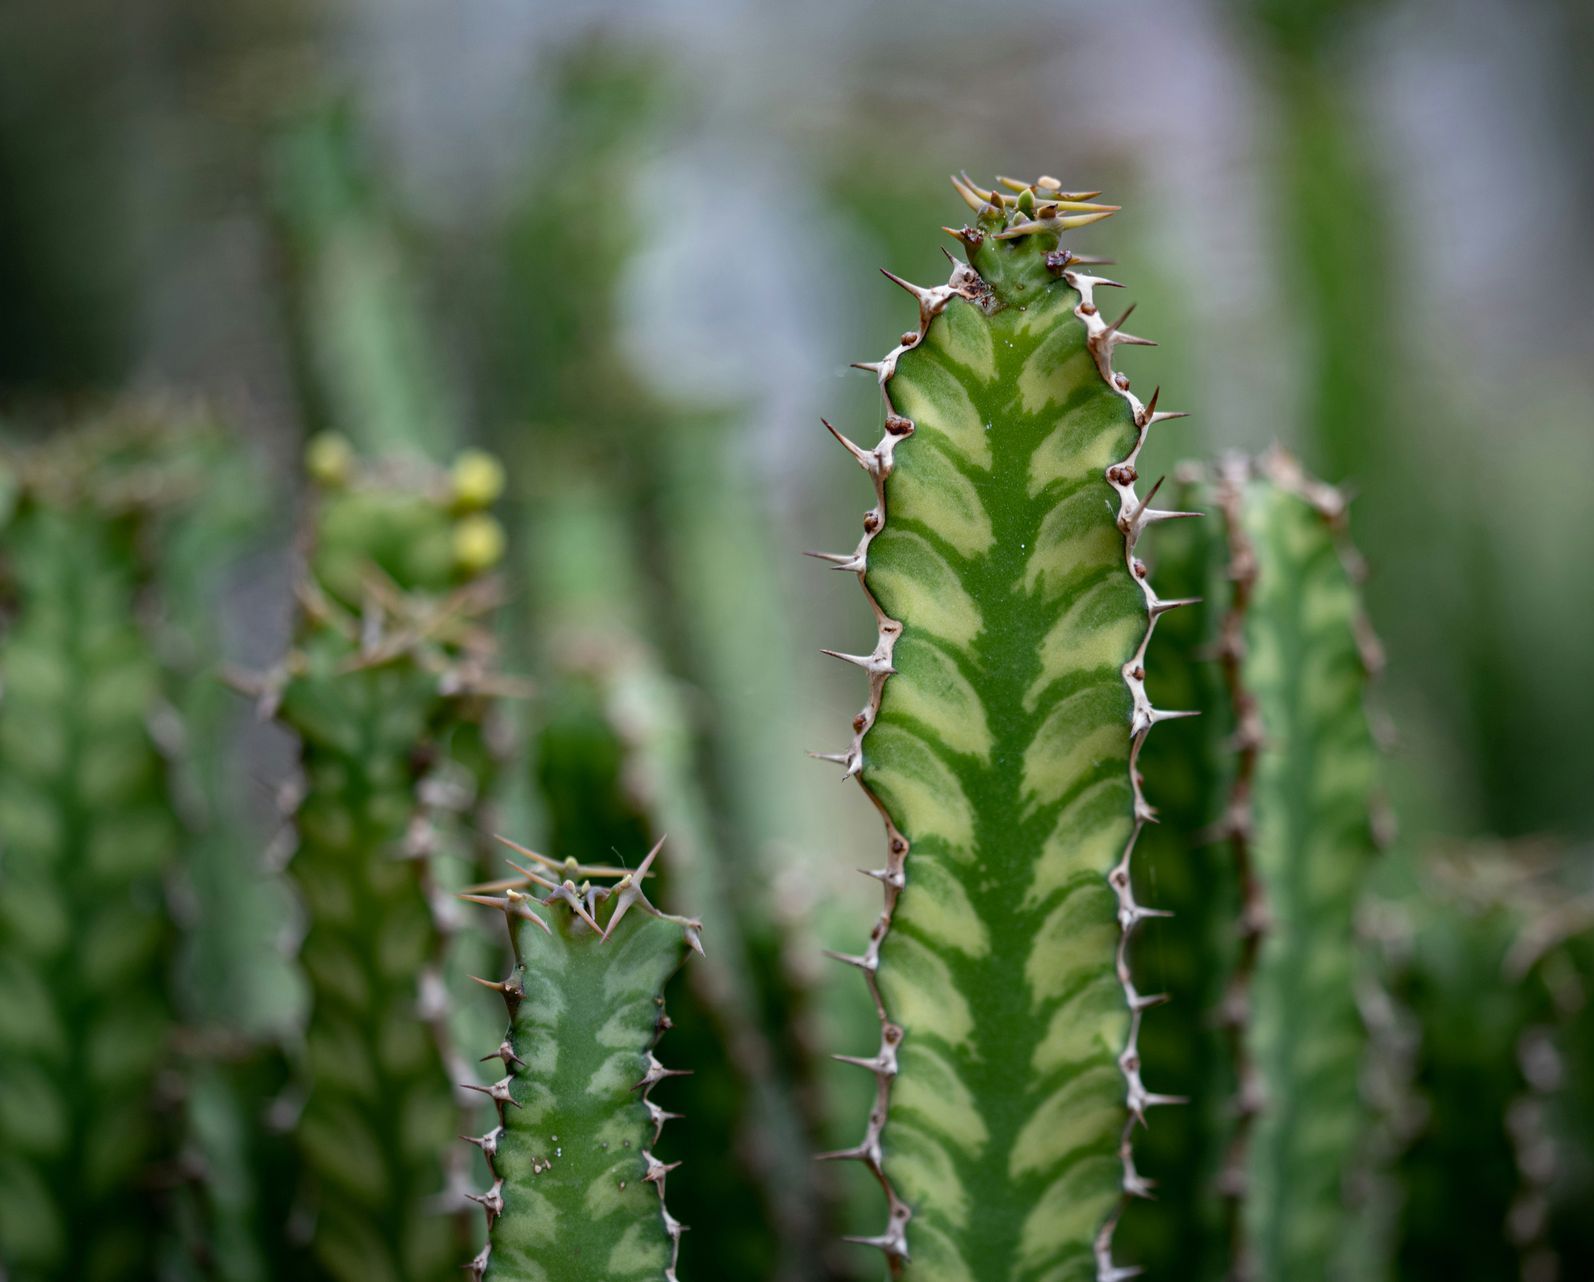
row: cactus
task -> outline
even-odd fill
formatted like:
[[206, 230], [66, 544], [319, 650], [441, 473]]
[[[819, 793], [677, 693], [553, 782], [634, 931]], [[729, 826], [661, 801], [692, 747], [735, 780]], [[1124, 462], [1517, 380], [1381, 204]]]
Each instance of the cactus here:
[[954, 234], [968, 250], [944, 287], [903, 286], [918, 303], [918, 323], [884, 359], [870, 365], [885, 398], [885, 436], [869, 451], [835, 434], [877, 487], [858, 549], [826, 558], [860, 577], [879, 624], [872, 652], [844, 657], [867, 671], [871, 689], [849, 749], [830, 757], [858, 778], [886, 821], [885, 908], [858, 965], [874, 993], [882, 1034], [878, 1052], [855, 1061], [876, 1075], [879, 1095], [862, 1142], [835, 1157], [859, 1160], [878, 1176], [888, 1199], [888, 1223], [873, 1239], [896, 1273], [939, 1279], [1120, 1277], [1111, 1240], [1126, 1197], [1144, 1190], [1129, 1147], [1131, 1130], [1162, 1097], [1145, 1089], [1136, 1042], [1145, 998], [1126, 968], [1126, 938], [1148, 911], [1133, 896], [1129, 854], [1148, 815], [1133, 760], [1150, 726], [1177, 714], [1152, 708], [1145, 691], [1144, 651], [1155, 619], [1176, 604], [1154, 592], [1134, 548], [1145, 526], [1170, 516], [1136, 495], [1136, 458], [1151, 426], [1174, 416], [1136, 398], [1111, 360], [1117, 345], [1142, 342], [1099, 314], [1096, 295], [1107, 284], [1058, 242], [1064, 234], [1113, 212], [1046, 179], [990, 192], [954, 179], [976, 222]]
[[136, 417], [78, 431], [4, 461], [16, 481], [6, 534], [5, 583], [10, 627], [0, 652], [5, 691], [0, 711], [0, 1070], [0, 1269], [15, 1282], [76, 1278], [99, 1282], [150, 1277], [160, 1244], [154, 1205], [158, 1188], [172, 1180], [177, 1100], [165, 1075], [176, 1027], [169, 973], [176, 941], [166, 894], [182, 847], [164, 759], [151, 728], [162, 722], [163, 676], [146, 630], [149, 549], [159, 541], [162, 518], [193, 496], [203, 477], [184, 450], [183, 435], [155, 419]]
[[1218, 477], [1215, 497], [1232, 551], [1228, 575], [1235, 588], [1219, 644], [1230, 674], [1239, 754], [1226, 824], [1241, 883], [1247, 931], [1226, 1015], [1245, 1030], [1238, 1042], [1239, 1118], [1229, 1181], [1244, 1197], [1236, 1265], [1242, 1276], [1303, 1278], [1339, 1276], [1347, 1266], [1345, 1200], [1371, 1120], [1359, 1092], [1359, 1071], [1368, 1036], [1357, 1005], [1356, 906], [1379, 847], [1378, 753], [1363, 695], [1382, 658], [1363, 617], [1356, 588], [1360, 568], [1345, 540], [1345, 499], [1330, 487], [1309, 480], [1288, 456], [1276, 451], [1256, 465], [1231, 462]]
[[1576, 865], [1552, 845], [1542, 842], [1439, 850], [1396, 867], [1401, 885], [1382, 877], [1376, 906], [1388, 982], [1399, 1010], [1416, 1035], [1407, 1084], [1411, 1125], [1395, 1168], [1404, 1196], [1398, 1221], [1398, 1277], [1440, 1271], [1454, 1276], [1544, 1278], [1585, 1276], [1588, 1258], [1583, 1214], [1560, 1220], [1556, 1212], [1568, 1189], [1585, 1180], [1571, 1138], [1577, 1135], [1578, 1045], [1587, 1040], [1588, 944], [1594, 937], [1594, 899], [1565, 875]]
[[[1370, 1195], [1366, 1165], [1375, 1119], [1362, 1095], [1360, 1073], [1369, 1037], [1358, 1002], [1368, 996], [1355, 932], [1357, 907], [1378, 847], [1377, 755], [1364, 692], [1381, 658], [1358, 602], [1359, 563], [1347, 542], [1344, 499], [1331, 488], [1308, 479], [1290, 457], [1277, 450], [1258, 462], [1232, 457], [1186, 491], [1189, 505], [1210, 509], [1213, 534], [1201, 624], [1187, 641], [1188, 653], [1214, 655], [1227, 693], [1210, 700], [1197, 751], [1219, 763], [1206, 805], [1181, 815], [1184, 844], [1222, 838], [1216, 881], [1174, 895], [1175, 910], [1210, 924], [1184, 936], [1159, 924], [1148, 943], [1180, 953], [1187, 984], [1170, 983], [1176, 1006], [1214, 1014], [1224, 1035], [1178, 1083], [1198, 1097], [1192, 1112], [1203, 1157], [1179, 1172], [1194, 1219], [1185, 1223], [1191, 1277], [1373, 1277], [1389, 1225]], [[1160, 868], [1198, 853], [1154, 845]], [[1346, 1207], [1360, 1196], [1364, 1204], [1354, 1226]], [[1209, 893], [1223, 906], [1214, 923]]]
[[305, 1103], [296, 1131], [307, 1180], [306, 1209], [314, 1218], [313, 1253], [321, 1275], [345, 1280], [449, 1278], [468, 1243], [463, 1201], [445, 1182], [444, 1155], [461, 1122], [454, 1082], [465, 1074], [448, 1049], [447, 1003], [437, 969], [444, 961], [446, 917], [437, 911], [438, 832], [431, 784], [458, 720], [494, 687], [483, 620], [494, 588], [479, 576], [502, 548], [492, 519], [454, 502], [439, 478], [360, 468], [345, 445], [323, 439], [312, 444], [311, 469], [326, 486], [316, 513], [294, 651], [266, 693], [300, 741], [304, 788], [293, 817], [298, 843], [288, 871], [304, 903], [306, 929], [299, 957], [312, 994], [301, 1077]]
[[691, 947], [701, 953], [700, 923], [654, 909], [642, 887], [660, 848], [656, 845], [634, 872], [543, 860], [529, 852], [521, 888], [470, 898], [504, 911], [516, 962], [504, 981], [480, 981], [504, 995], [510, 1024], [498, 1048], [485, 1058], [502, 1060], [506, 1075], [481, 1090], [498, 1109], [498, 1125], [471, 1141], [486, 1154], [493, 1172], [492, 1186], [477, 1198], [485, 1211], [491, 1239], [468, 1267], [476, 1282], [539, 1282], [553, 1278], [674, 1278], [681, 1226], [663, 1206], [668, 1166], [652, 1153], [669, 1114], [648, 1098], [652, 1087], [671, 1074], [653, 1053], [665, 1028], [663, 987]]

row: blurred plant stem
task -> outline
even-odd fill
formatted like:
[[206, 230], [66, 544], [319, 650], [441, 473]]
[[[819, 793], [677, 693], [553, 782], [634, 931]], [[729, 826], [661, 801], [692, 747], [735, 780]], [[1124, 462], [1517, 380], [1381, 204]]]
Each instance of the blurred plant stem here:
[[461, 412], [440, 346], [441, 332], [428, 323], [420, 279], [412, 271], [394, 207], [369, 163], [354, 106], [334, 99], [300, 111], [280, 129], [271, 144], [269, 189], [286, 266], [292, 339], [306, 420], [314, 430], [338, 430], [371, 456], [405, 454], [442, 458], [461, 442]]

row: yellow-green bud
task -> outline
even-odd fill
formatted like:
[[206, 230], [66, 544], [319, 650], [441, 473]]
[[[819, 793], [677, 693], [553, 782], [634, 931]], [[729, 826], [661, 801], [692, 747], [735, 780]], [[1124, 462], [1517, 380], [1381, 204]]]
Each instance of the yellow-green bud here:
[[505, 472], [502, 464], [493, 454], [471, 448], [461, 453], [455, 461], [451, 470], [451, 484], [453, 501], [458, 508], [469, 511], [486, 508], [502, 494], [505, 484]]
[[336, 432], [323, 432], [312, 438], [307, 444], [304, 457], [306, 470], [313, 481], [325, 487], [339, 487], [348, 483], [353, 473], [356, 457], [353, 447], [345, 437]]
[[467, 573], [478, 573], [489, 569], [501, 559], [505, 550], [506, 538], [503, 527], [497, 519], [485, 513], [474, 513], [463, 518], [455, 525], [453, 533], [453, 551], [456, 564]]

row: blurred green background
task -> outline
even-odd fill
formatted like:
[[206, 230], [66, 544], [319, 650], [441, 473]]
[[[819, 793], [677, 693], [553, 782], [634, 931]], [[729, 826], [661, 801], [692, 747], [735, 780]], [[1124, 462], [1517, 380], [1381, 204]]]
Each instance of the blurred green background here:
[[[864, 486], [843, 484], [819, 437], [819, 413], [866, 433], [875, 409], [867, 378], [845, 372], [903, 324], [905, 303], [871, 275], [879, 265], [925, 281], [942, 272], [934, 226], [961, 216], [943, 175], [1047, 172], [1108, 193], [1125, 211], [1080, 244], [1116, 258], [1158, 352], [1137, 352], [1132, 370], [1196, 415], [1158, 443], [1155, 462], [1284, 439], [1321, 473], [1354, 487], [1360, 540], [1379, 549], [1369, 592], [1393, 659], [1385, 694], [1399, 729], [1403, 807], [1440, 832], [1594, 832], [1581, 787], [1594, 760], [1594, 683], [1579, 678], [1594, 610], [1580, 476], [1593, 464], [1589, 226], [1594, 206], [1594, 16], [1577, 0], [1070, 4], [632, 5], [375, 0], [337, 5], [177, 0], [10, 0], [0, 23], [0, 394], [12, 418], [134, 386], [210, 394], [286, 475], [306, 432], [330, 425], [431, 449], [481, 441], [539, 473], [539, 433], [556, 417], [610, 441], [609, 474], [656, 497], [679, 475], [755, 527], [743, 554], [777, 616], [760, 624], [790, 658], [798, 740], [823, 747], [857, 693], [815, 650], [862, 635], [851, 584], [795, 559], [796, 550], [849, 539]], [[861, 804], [814, 805], [825, 786], [782, 745], [759, 758], [783, 779], [788, 854], [822, 867], [853, 861], [870, 824]], [[283, 613], [259, 591], [242, 634], [260, 637]]]
[[[912, 314], [876, 267], [929, 284], [945, 275], [937, 225], [964, 217], [944, 175], [1052, 174], [1124, 206], [1078, 248], [1112, 257], [1157, 351], [1132, 351], [1124, 368], [1192, 417], [1154, 437], [1143, 472], [1170, 471], [1181, 458], [1281, 441], [1356, 495], [1352, 521], [1371, 564], [1368, 600], [1391, 660], [1379, 695], [1396, 733], [1389, 777], [1402, 824], [1423, 844], [1466, 837], [1593, 839], [1594, 684], [1585, 673], [1594, 613], [1585, 477], [1594, 474], [1594, 257], [1594, 10], [1580, 0], [1237, 0], [1233, 3], [887, 0], [845, 6], [523, 1], [7, 0], [0, 26], [0, 420], [27, 437], [128, 392], [199, 396], [249, 441], [260, 491], [278, 496], [279, 538], [233, 570], [215, 611], [228, 660], [262, 669], [288, 644], [292, 512], [303, 442], [320, 430], [444, 461], [472, 443], [497, 451], [510, 468], [506, 520], [518, 548], [546, 513], [579, 494], [632, 551], [592, 571], [623, 607], [593, 625], [643, 636], [687, 721], [708, 832], [758, 889], [839, 948], [863, 936], [878, 898], [851, 870], [876, 861], [879, 825], [863, 799], [801, 753], [838, 748], [861, 693], [856, 674], [817, 652], [868, 650], [871, 625], [852, 582], [797, 554], [851, 545], [868, 489], [825, 442], [820, 414], [861, 440], [879, 417], [873, 381], [846, 368], [887, 348]], [[542, 780], [544, 802], [510, 808], [529, 841], [642, 840], [647, 827], [622, 814], [583, 828], [560, 810], [559, 780]], [[237, 769], [262, 832], [292, 751], [280, 733], [238, 720]], [[552, 634], [558, 566], [519, 552], [510, 567], [510, 633]], [[826, 1045], [869, 1037], [832, 1011]], [[510, 659], [538, 668], [538, 644], [510, 642]]]

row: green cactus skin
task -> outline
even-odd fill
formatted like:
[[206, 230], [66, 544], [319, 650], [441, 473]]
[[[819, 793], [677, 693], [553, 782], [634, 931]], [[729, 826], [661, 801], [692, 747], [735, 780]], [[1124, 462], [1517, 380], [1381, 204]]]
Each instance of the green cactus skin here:
[[1134, 397], [1110, 360], [1118, 344], [1142, 342], [1100, 316], [1094, 297], [1106, 281], [1078, 270], [1058, 235], [1113, 212], [1043, 180], [1004, 196], [955, 179], [977, 222], [957, 234], [969, 251], [944, 287], [904, 286], [918, 301], [918, 324], [884, 360], [871, 365], [886, 401], [885, 437], [870, 451], [838, 437], [875, 482], [877, 499], [856, 552], [826, 558], [860, 576], [880, 630], [872, 654], [846, 657], [869, 672], [870, 694], [849, 749], [832, 757], [858, 778], [886, 821], [885, 909], [864, 953], [849, 960], [866, 974], [882, 1025], [879, 1053], [856, 1061], [875, 1074], [879, 1092], [863, 1142], [837, 1156], [863, 1161], [886, 1189], [889, 1223], [874, 1239], [894, 1272], [944, 1282], [1125, 1277], [1113, 1261], [1112, 1234], [1127, 1198], [1145, 1190], [1130, 1153], [1129, 1134], [1149, 1106], [1166, 1101], [1143, 1086], [1137, 1039], [1144, 998], [1128, 974], [1127, 937], [1149, 912], [1133, 896], [1129, 852], [1148, 817], [1134, 760], [1153, 724], [1178, 714], [1153, 709], [1145, 693], [1144, 651], [1155, 619], [1175, 605], [1152, 590], [1134, 548], [1144, 527], [1168, 516], [1137, 497], [1135, 461], [1150, 426], [1172, 416]]
[[1349, 1231], [1346, 1206], [1373, 1120], [1362, 1096], [1360, 1072], [1369, 1037], [1357, 1002], [1360, 976], [1356, 907], [1379, 849], [1378, 753], [1365, 702], [1367, 684], [1382, 662], [1357, 594], [1359, 563], [1347, 545], [1344, 498], [1329, 486], [1309, 480], [1290, 457], [1277, 450], [1257, 463], [1229, 459], [1215, 478], [1214, 497], [1230, 547], [1229, 580], [1235, 586], [1218, 647], [1229, 673], [1238, 757], [1225, 825], [1243, 896], [1241, 944], [1224, 1016], [1245, 1033], [1235, 1041], [1238, 1107], [1225, 1186], [1240, 1198], [1234, 1266], [1239, 1277], [1303, 1279], [1369, 1275], [1352, 1269], [1351, 1257], [1361, 1239]]
[[362, 472], [322, 444], [312, 451], [312, 470], [334, 486], [323, 495], [316, 516], [296, 644], [279, 687], [279, 718], [300, 738], [303, 792], [293, 816], [298, 843], [288, 870], [304, 905], [306, 928], [299, 956], [311, 993], [302, 1076], [305, 1106], [295, 1130], [307, 1178], [306, 1212], [314, 1217], [312, 1250], [318, 1275], [354, 1282], [448, 1279], [469, 1243], [464, 1201], [445, 1181], [463, 1110], [454, 1086], [468, 1071], [448, 1051], [448, 1004], [439, 975], [448, 942], [435, 879], [440, 836], [429, 793], [437, 765], [462, 714], [493, 687], [483, 618], [493, 586], [474, 577], [481, 566], [480, 513], [461, 513], [429, 473]]
[[5, 690], [0, 707], [0, 1185], [0, 1271], [16, 1282], [140, 1280], [151, 1276], [159, 1242], [153, 1195], [174, 1148], [176, 1103], [158, 1083], [176, 1029], [169, 975], [176, 939], [165, 890], [182, 846], [163, 758], [150, 730], [162, 705], [162, 673], [139, 620], [151, 506], [182, 498], [186, 483], [180, 475], [141, 466], [148, 439], [111, 432], [79, 434], [16, 460], [19, 494], [4, 534], [9, 627], [0, 655]]
[[[653, 1053], [669, 1021], [664, 1012], [664, 984], [683, 962], [688, 946], [701, 953], [699, 922], [655, 910], [641, 889], [660, 848], [656, 846], [634, 872], [541, 861], [542, 866], [523, 869], [526, 889], [470, 898], [504, 911], [515, 956], [514, 968], [503, 982], [480, 981], [503, 994], [511, 1021], [498, 1049], [484, 1058], [502, 1060], [507, 1074], [490, 1085], [474, 1087], [497, 1105], [499, 1125], [471, 1141], [489, 1158], [494, 1182], [476, 1199], [485, 1211], [491, 1238], [467, 1269], [476, 1282], [551, 1282], [555, 1279], [663, 1279], [673, 1282], [682, 1227], [663, 1206], [668, 1166], [652, 1154], [669, 1114], [648, 1098], [653, 1086], [671, 1074]], [[594, 886], [591, 879], [614, 874], [619, 880]]]

